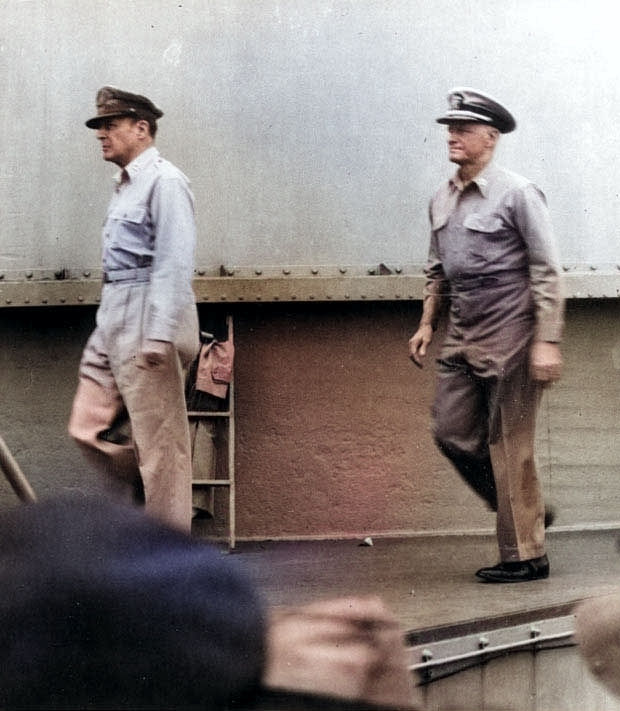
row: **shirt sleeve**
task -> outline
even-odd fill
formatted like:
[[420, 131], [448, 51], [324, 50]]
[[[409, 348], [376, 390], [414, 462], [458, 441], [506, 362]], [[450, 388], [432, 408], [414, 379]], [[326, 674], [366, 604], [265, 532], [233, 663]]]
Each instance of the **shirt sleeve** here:
[[540, 341], [557, 342], [561, 341], [564, 319], [564, 302], [562, 274], [558, 249], [549, 212], [544, 195], [535, 185], [529, 184], [515, 193], [515, 220], [528, 250], [530, 280], [536, 315], [536, 325], [535, 338]]
[[154, 247], [149, 304], [144, 337], [151, 340], [173, 341], [183, 311], [194, 298], [191, 286], [193, 277], [196, 241], [196, 231], [193, 196], [188, 185], [182, 174], [174, 175], [162, 175], [154, 184], [150, 205], [151, 218], [154, 232]]
[[449, 290], [449, 284], [439, 254], [436, 232], [433, 228], [434, 221], [432, 215], [433, 209], [432, 202], [429, 211], [429, 220], [431, 224], [431, 233], [427, 261], [424, 270], [426, 280], [423, 294], [424, 300], [428, 297], [446, 295]]

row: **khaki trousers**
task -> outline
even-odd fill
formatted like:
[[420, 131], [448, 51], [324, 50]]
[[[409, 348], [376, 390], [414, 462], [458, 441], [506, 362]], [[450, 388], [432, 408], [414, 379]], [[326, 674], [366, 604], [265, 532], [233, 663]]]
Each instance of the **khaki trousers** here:
[[542, 392], [542, 385], [530, 379], [528, 361], [523, 362], [506, 377], [477, 375], [463, 360], [439, 361], [437, 387], [433, 409], [433, 434], [438, 447], [451, 461], [470, 486], [497, 512], [497, 536], [501, 562], [527, 560], [545, 554], [544, 504], [535, 464], [534, 449], [536, 418]]
[[[109, 488], [117, 498], [143, 504], [147, 513], [174, 527], [191, 531], [192, 503], [192, 475], [190, 438], [184, 390], [186, 363], [172, 343], [168, 344], [164, 361], [156, 366], [149, 366], [140, 356], [142, 316], [148, 284], [112, 285], [113, 292], [103, 299], [97, 318], [98, 323], [85, 348], [80, 366], [79, 381], [69, 422], [69, 432], [104, 474]], [[197, 344], [198, 331], [196, 319], [195, 339]], [[189, 317], [190, 329], [194, 327]]]

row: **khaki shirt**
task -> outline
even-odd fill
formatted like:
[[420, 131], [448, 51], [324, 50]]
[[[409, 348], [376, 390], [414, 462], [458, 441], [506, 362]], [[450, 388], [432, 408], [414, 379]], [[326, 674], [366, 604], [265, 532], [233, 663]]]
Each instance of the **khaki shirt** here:
[[486, 371], [502, 371], [515, 359], [520, 358], [532, 339], [559, 343], [561, 338], [564, 310], [559, 255], [544, 195], [531, 181], [491, 164], [464, 188], [455, 177], [438, 189], [430, 204], [431, 238], [428, 261], [425, 271], [427, 277], [426, 294], [444, 293], [449, 297], [449, 323], [441, 357], [462, 357], [474, 367]]

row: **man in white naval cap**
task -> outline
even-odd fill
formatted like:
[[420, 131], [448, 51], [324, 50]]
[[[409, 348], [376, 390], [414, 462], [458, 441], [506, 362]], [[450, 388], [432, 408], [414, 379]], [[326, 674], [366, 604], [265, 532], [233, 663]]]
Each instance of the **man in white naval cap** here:
[[544, 195], [534, 183], [495, 164], [493, 157], [500, 135], [513, 131], [517, 122], [506, 108], [489, 96], [469, 88], [457, 88], [448, 93], [449, 109], [436, 121], [447, 126], [449, 160], [457, 165], [457, 173], [440, 187], [430, 202], [431, 235], [422, 314], [418, 329], [409, 341], [409, 356], [421, 368], [444, 304], [448, 311], [447, 331], [437, 359], [437, 384], [432, 414], [434, 440], [441, 451], [474, 490], [496, 513], [500, 563], [477, 571], [478, 578], [491, 583], [524, 582], [548, 577], [549, 563], [545, 549], [545, 526], [548, 521], [535, 464], [534, 445], [537, 412], [543, 387], [559, 378], [562, 364], [560, 348], [564, 309], [558, 251]]

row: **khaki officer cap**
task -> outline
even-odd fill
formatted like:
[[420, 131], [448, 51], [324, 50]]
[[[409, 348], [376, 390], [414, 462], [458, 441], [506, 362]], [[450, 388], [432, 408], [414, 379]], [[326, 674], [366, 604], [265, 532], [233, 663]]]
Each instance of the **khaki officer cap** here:
[[143, 116], [150, 116], [156, 120], [163, 116], [163, 112], [159, 109], [146, 97], [121, 90], [111, 86], [106, 86], [99, 89], [96, 98], [97, 115], [84, 123], [89, 128], [98, 128], [102, 120], [115, 117], [136, 115]]
[[445, 115], [436, 120], [441, 124], [449, 124], [455, 122], [473, 122], [482, 123], [496, 128], [502, 133], [512, 132], [516, 127], [516, 121], [509, 111], [494, 99], [473, 89], [462, 87], [451, 89], [448, 95], [449, 107]]

